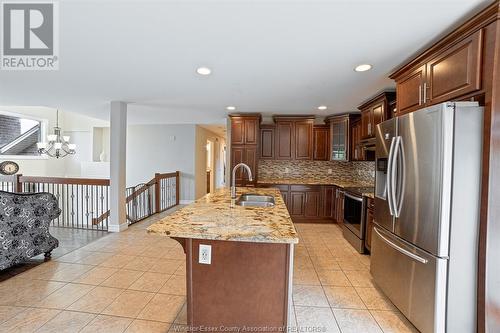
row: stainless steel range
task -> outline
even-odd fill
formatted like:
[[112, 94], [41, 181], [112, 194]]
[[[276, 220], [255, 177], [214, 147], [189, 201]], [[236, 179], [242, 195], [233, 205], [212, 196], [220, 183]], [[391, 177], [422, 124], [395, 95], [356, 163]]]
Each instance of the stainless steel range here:
[[344, 189], [344, 215], [343, 234], [345, 239], [349, 241], [354, 248], [360, 253], [365, 253], [365, 248], [364, 242], [365, 240], [365, 214], [366, 200], [362, 195], [362, 193], [373, 192], [373, 188], [363, 187], [348, 187]]
[[476, 307], [478, 240], [483, 111], [475, 102], [460, 103], [443, 103], [383, 122], [377, 126], [375, 210], [375, 224], [371, 250], [371, 271], [376, 283], [409, 320], [422, 332], [476, 332]]

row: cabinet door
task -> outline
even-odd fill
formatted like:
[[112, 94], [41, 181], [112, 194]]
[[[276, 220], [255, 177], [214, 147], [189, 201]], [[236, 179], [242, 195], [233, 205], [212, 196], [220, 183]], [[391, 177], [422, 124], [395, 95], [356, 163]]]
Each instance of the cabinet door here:
[[428, 62], [427, 67], [427, 90], [424, 94], [429, 103], [433, 104], [451, 100], [455, 98], [481, 89], [481, 68], [482, 36], [482, 29], [475, 33], [466, 39], [452, 47]]
[[298, 160], [311, 160], [313, 152], [313, 121], [295, 121], [294, 125], [295, 133], [295, 154], [294, 158]]
[[234, 119], [234, 117], [231, 121], [231, 144], [233, 145], [244, 144], [245, 142], [245, 129], [244, 120], [242, 119]]
[[305, 192], [301, 191], [290, 191], [288, 202], [289, 202], [289, 207], [288, 207], [290, 215], [290, 216], [295, 217], [302, 217], [304, 216], [305, 204]]
[[371, 129], [373, 120], [372, 119], [372, 110], [373, 109], [370, 108], [363, 110], [361, 112], [361, 138], [365, 139], [366, 138], [370, 138], [371, 136]]
[[337, 190], [336, 209], [336, 220], [339, 225], [341, 225], [343, 224], [344, 212], [344, 193], [339, 190]]
[[255, 146], [233, 146], [231, 149], [231, 172], [236, 164], [240, 163], [244, 163], [248, 165], [252, 172], [253, 180], [251, 183], [248, 179], [248, 176], [244, 168], [240, 168], [237, 170], [235, 176], [236, 186], [245, 186], [249, 185], [252, 186], [256, 184], [257, 158], [257, 151]]
[[366, 212], [366, 231], [365, 236], [366, 234], [365, 241], [365, 245], [369, 251], [370, 249], [371, 251], [371, 241], [373, 225], [374, 217], [373, 211], [371, 209], [367, 209]]
[[[245, 161], [245, 148], [243, 147], [235, 147], [234, 145], [231, 149], [231, 172], [232, 172], [234, 166], [238, 164], [239, 163], [244, 163]], [[236, 171], [235, 176], [235, 182], [236, 186], [244, 186], [243, 172], [243, 168], [240, 168]], [[232, 177], [232, 173], [231, 173], [231, 177]]]
[[332, 124], [332, 131], [331, 129], [332, 137], [332, 160], [347, 161], [349, 158], [348, 152], [349, 154], [348, 145], [349, 141], [348, 130], [347, 125], [348, 127], [348, 120], [346, 119], [344, 120], [335, 120]]
[[386, 116], [386, 111], [385, 102], [381, 102], [374, 105], [373, 106], [371, 110], [371, 122], [369, 127], [368, 130], [370, 137], [375, 137], [375, 129], [376, 125], [377, 125], [385, 120]]
[[426, 66], [424, 65], [402, 77], [397, 79], [396, 83], [397, 105], [397, 114], [399, 115], [411, 112], [423, 106], [422, 92], [426, 75]]
[[279, 159], [288, 160], [293, 159], [294, 143], [294, 125], [292, 121], [278, 121], [276, 127], [276, 138], [275, 136], [276, 146], [275, 150], [276, 158]]
[[254, 185], [256, 184], [257, 176], [257, 147], [255, 146], [246, 146], [244, 149], [244, 163], [248, 165], [250, 168], [252, 172], [252, 181], [248, 181], [248, 176], [245, 170], [245, 174], [243, 175], [244, 181], [245, 186], [250, 185]]
[[323, 217], [328, 218], [335, 219], [335, 212], [336, 188], [333, 186], [323, 186], [323, 194], [322, 198], [323, 204], [323, 214], [322, 212]]
[[275, 145], [274, 132], [274, 128], [270, 127], [261, 127], [260, 132], [261, 136], [260, 143], [260, 158], [263, 159], [274, 159], [274, 149]]
[[320, 196], [321, 198], [320, 188], [318, 187], [317, 189], [313, 191], [309, 191], [305, 192], [305, 202], [304, 215], [305, 217], [316, 218], [320, 217], [320, 213], [321, 203]]
[[288, 200], [289, 194], [289, 192], [287, 191], [280, 191], [284, 202], [285, 202], [285, 204], [288, 210], [290, 211], [289, 198]]
[[329, 140], [330, 142], [329, 133], [329, 128], [324, 126], [318, 127], [315, 126], [313, 129], [313, 160], [329, 160]]
[[258, 120], [256, 119], [245, 119], [244, 122], [244, 138], [245, 144], [257, 144], [258, 130]]
[[354, 123], [351, 127], [351, 150], [352, 154], [351, 159], [356, 161], [361, 160], [363, 160], [363, 156], [361, 147], [360, 147], [362, 128], [361, 122], [359, 121]]

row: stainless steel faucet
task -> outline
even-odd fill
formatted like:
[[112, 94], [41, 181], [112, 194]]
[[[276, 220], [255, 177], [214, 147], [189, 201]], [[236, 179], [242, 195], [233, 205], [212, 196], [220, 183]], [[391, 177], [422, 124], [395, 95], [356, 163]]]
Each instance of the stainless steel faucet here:
[[236, 198], [236, 193], [235, 178], [236, 170], [240, 167], [244, 167], [246, 170], [248, 174], [249, 181], [252, 181], [252, 173], [250, 168], [247, 164], [243, 163], [238, 163], [240, 164], [235, 165], [232, 172], [232, 177], [231, 194], [231, 198], [234, 199]]

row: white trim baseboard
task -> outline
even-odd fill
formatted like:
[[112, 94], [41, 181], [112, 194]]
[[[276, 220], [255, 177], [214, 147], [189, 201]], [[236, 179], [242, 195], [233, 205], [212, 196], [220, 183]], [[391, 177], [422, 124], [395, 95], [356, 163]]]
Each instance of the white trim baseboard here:
[[118, 225], [114, 224], [109, 224], [108, 227], [108, 232], [120, 232], [125, 230], [128, 229], [128, 223], [123, 223]]

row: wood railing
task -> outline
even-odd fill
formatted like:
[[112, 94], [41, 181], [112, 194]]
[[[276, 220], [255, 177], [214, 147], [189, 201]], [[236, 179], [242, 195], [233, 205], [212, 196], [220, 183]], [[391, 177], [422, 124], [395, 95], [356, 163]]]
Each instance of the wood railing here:
[[140, 184], [134, 187], [127, 188], [127, 217], [130, 223], [134, 223], [142, 220], [154, 214], [162, 212], [179, 204], [179, 172], [161, 174], [158, 173], [147, 183]]
[[28, 193], [47, 192], [53, 194], [58, 201], [59, 206], [62, 211], [58, 218], [54, 219], [51, 224], [53, 226], [83, 229], [104, 230], [108, 230], [108, 218], [103, 219], [97, 224], [92, 223], [93, 219], [98, 216], [109, 210], [109, 179], [68, 178], [56, 177], [44, 177], [15, 175], [13, 176], [4, 176], [0, 178], [0, 190], [21, 193]]
[[[156, 173], [154, 178], [144, 184], [140, 184], [136, 186], [127, 188], [126, 196], [127, 218], [130, 224], [140, 221], [154, 214], [162, 212], [179, 204], [179, 189], [180, 183], [179, 179], [180, 175], [179, 171], [170, 173]], [[107, 211], [97, 218], [93, 219], [93, 223], [97, 224], [109, 217], [111, 211]]]
[[[52, 177], [34, 177], [19, 175], [12, 176], [0, 176], [0, 191], [23, 193], [46, 192], [54, 194], [58, 201], [62, 212], [60, 216], [52, 222], [52, 226], [77, 228], [97, 230], [107, 230], [110, 215], [109, 198], [109, 179], [66, 178]], [[171, 173], [156, 174], [152, 180], [145, 184], [127, 189], [127, 217], [130, 223], [134, 223], [154, 214], [161, 212], [179, 204], [179, 171]]]

